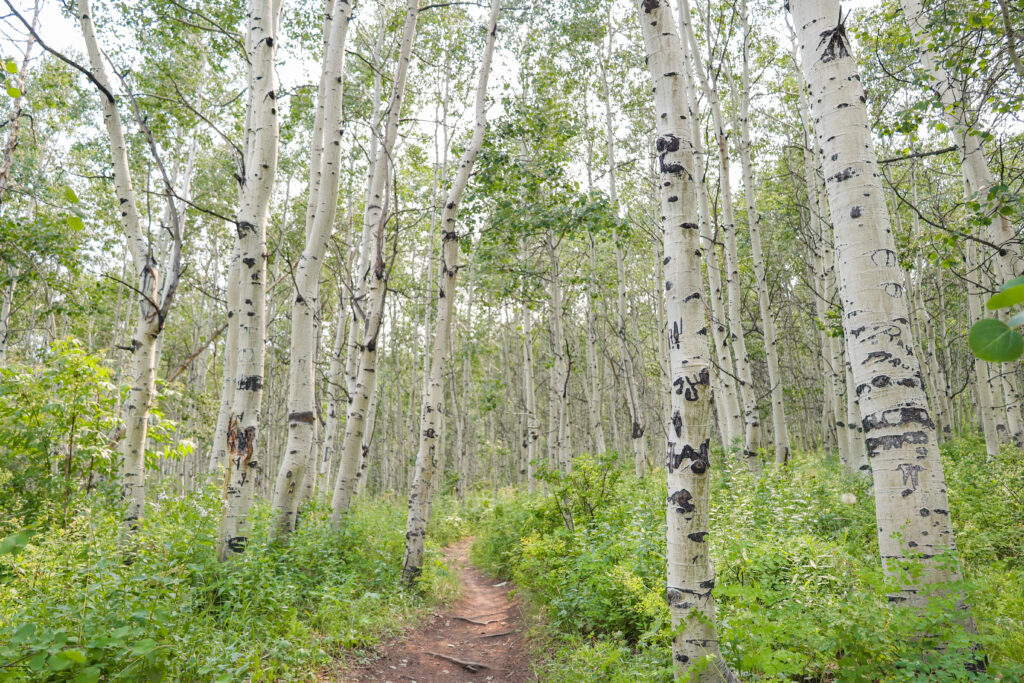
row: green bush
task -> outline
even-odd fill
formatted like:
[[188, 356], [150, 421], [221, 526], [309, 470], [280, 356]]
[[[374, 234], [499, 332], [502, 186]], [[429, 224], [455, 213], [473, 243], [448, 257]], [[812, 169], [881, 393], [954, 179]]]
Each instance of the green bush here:
[[[718, 464], [712, 482], [711, 553], [715, 568], [719, 633], [724, 656], [741, 676], [753, 680], [864, 681], [1020, 680], [1024, 673], [1024, 578], [1021, 571], [1021, 507], [1015, 498], [1021, 473], [1020, 454], [1008, 454], [989, 464], [976, 440], [952, 443], [945, 451], [949, 489], [966, 576], [963, 590], [978, 622], [979, 636], [969, 638], [958, 624], [952, 599], [938, 601], [925, 615], [889, 605], [876, 541], [873, 502], [868, 482], [843, 478], [835, 460], [806, 455], [788, 466], [754, 477], [734, 458]], [[665, 563], [664, 478], [656, 475], [642, 481], [624, 473], [600, 472], [613, 463], [585, 457], [577, 460], [569, 477], [549, 476], [550, 494], [531, 496], [507, 492], [481, 527], [474, 550], [475, 559], [504, 577], [514, 579], [540, 612], [555, 653], [542, 667], [545, 680], [573, 680], [571, 671], [586, 672], [588, 680], [671, 680], [670, 653], [671, 630], [663, 596]], [[987, 654], [991, 665], [984, 675], [969, 672], [975, 645]], [[844, 492], [857, 496], [854, 505], [840, 502]], [[982, 526], [989, 533], [966, 539]]]
[[35, 535], [21, 551], [0, 556], [0, 681], [137, 681], [141, 680], [266, 681], [306, 679], [346, 650], [373, 646], [450, 583], [442, 564], [427, 562], [420, 595], [404, 591], [400, 580], [405, 514], [400, 506], [370, 501], [358, 502], [343, 533], [330, 531], [326, 510], [310, 510], [287, 546], [268, 545], [269, 509], [257, 506], [252, 541], [245, 555], [228, 565], [215, 561], [214, 543], [221, 502], [217, 486], [184, 498], [157, 492], [140, 529], [127, 547], [119, 547], [117, 509], [99, 500], [83, 507], [65, 528], [54, 528]]

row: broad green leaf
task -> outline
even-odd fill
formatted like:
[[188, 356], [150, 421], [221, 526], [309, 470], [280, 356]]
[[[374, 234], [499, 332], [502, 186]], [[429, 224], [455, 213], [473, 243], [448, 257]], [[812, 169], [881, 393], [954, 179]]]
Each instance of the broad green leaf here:
[[13, 60], [7, 59], [5, 66], [7, 72], [13, 74], [17, 73], [18, 69], [17, 64]]
[[84, 229], [84, 223], [82, 219], [78, 216], [73, 215], [69, 215], [66, 219], [67, 224], [72, 230], [76, 231], [80, 231]]
[[25, 642], [31, 638], [36, 632], [36, 626], [34, 623], [28, 622], [19, 627], [11, 639], [11, 644], [20, 644]]
[[0, 541], [0, 555], [20, 552], [27, 544], [30, 537], [29, 532], [23, 530], [10, 535]]
[[15, 98], [20, 97], [22, 93], [21, 93], [20, 89], [14, 86], [8, 85], [6, 88], [6, 92], [10, 97]]
[[996, 319], [983, 319], [976, 322], [972, 327], [969, 334], [968, 341], [973, 353], [980, 359], [991, 362], [1008, 362], [1018, 359], [1024, 352], [1024, 338], [1005, 323]]
[[69, 660], [76, 663], [81, 664], [86, 663], [86, 656], [81, 650], [73, 649], [69, 649], [61, 652], [60, 655]]
[[67, 186], [64, 189], [63, 195], [68, 202], [75, 204], [79, 203], [79, 199], [77, 195], [71, 187]]
[[153, 639], [147, 638], [135, 644], [132, 648], [132, 653], [138, 655], [144, 655], [156, 649], [157, 644]]
[[1024, 284], [1019, 284], [1002, 290], [990, 298], [986, 303], [986, 308], [993, 310], [1003, 308], [1024, 302]]
[[99, 681], [101, 674], [101, 668], [93, 666], [95, 667], [89, 667], [79, 672], [73, 680], [73, 683], [96, 683]]

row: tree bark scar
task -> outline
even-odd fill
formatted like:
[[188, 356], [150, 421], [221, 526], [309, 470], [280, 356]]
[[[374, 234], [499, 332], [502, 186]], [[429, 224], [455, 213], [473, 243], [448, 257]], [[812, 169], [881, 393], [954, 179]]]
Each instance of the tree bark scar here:
[[315, 416], [313, 411], [304, 411], [300, 412], [293, 412], [289, 414], [289, 422], [299, 422], [307, 424], [313, 424], [315, 421]]
[[238, 221], [236, 227], [237, 235], [239, 239], [244, 239], [247, 233], [256, 233], [256, 227], [252, 223], [245, 221]]
[[239, 379], [238, 384], [238, 389], [245, 391], [258, 391], [262, 389], [263, 383], [262, 375], [251, 375], [249, 376], [245, 376]]

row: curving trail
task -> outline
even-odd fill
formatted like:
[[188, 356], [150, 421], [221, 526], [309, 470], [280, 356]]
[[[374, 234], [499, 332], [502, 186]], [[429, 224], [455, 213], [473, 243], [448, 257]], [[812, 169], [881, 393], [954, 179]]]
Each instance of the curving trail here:
[[485, 575], [471, 565], [468, 558], [470, 540], [466, 539], [444, 550], [450, 565], [458, 573], [463, 597], [445, 614], [436, 613], [416, 629], [385, 645], [379, 657], [364, 666], [327, 679], [341, 683], [369, 682], [390, 683], [470, 682], [485, 681], [516, 683], [535, 680], [529, 665], [529, 657], [521, 636], [523, 620], [519, 602], [510, 598], [511, 585]]

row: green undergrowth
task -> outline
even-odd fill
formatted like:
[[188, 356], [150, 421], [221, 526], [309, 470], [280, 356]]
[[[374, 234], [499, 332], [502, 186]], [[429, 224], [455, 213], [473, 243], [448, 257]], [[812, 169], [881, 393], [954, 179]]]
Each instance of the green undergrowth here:
[[[431, 551], [417, 592], [402, 588], [400, 577], [405, 525], [404, 507], [398, 504], [369, 500], [358, 502], [343, 532], [331, 532], [325, 509], [308, 511], [287, 546], [266, 543], [270, 514], [264, 505], [253, 509], [254, 527], [247, 553], [227, 565], [215, 561], [214, 542], [221, 503], [216, 485], [185, 498], [158, 494], [150, 504], [143, 525], [127, 547], [119, 548], [116, 508], [87, 499], [64, 528], [53, 527], [33, 535], [19, 553], [0, 554], [0, 681], [268, 681], [313, 680], [316, 672], [352, 651], [370, 648], [440, 600], [452, 598], [457, 584], [435, 551]], [[458, 535], [449, 523], [444, 542]]]
[[[822, 681], [903, 681], [1024, 680], [1024, 466], [1020, 452], [1010, 452], [989, 463], [979, 440], [959, 440], [944, 448], [948, 486], [965, 576], [964, 589], [978, 624], [979, 636], [969, 641], [953, 620], [948, 599], [922, 616], [888, 604], [875, 535], [873, 499], [867, 483], [844, 478], [835, 459], [800, 453], [790, 465], [755, 478], [739, 463], [719, 455], [713, 480], [711, 553], [717, 576], [715, 591], [722, 654], [743, 680]], [[545, 681], [671, 681], [671, 628], [664, 596], [665, 483], [663, 473], [641, 481], [616, 469], [613, 458], [577, 458], [569, 478], [552, 477], [549, 495], [505, 491], [478, 532], [473, 554], [475, 562], [516, 583], [538, 617], [539, 677]], [[987, 653], [989, 665], [985, 674], [968, 672], [972, 642]], [[933, 645], [940, 639], [952, 645], [940, 652]], [[855, 495], [856, 503], [841, 503], [843, 493]]]

